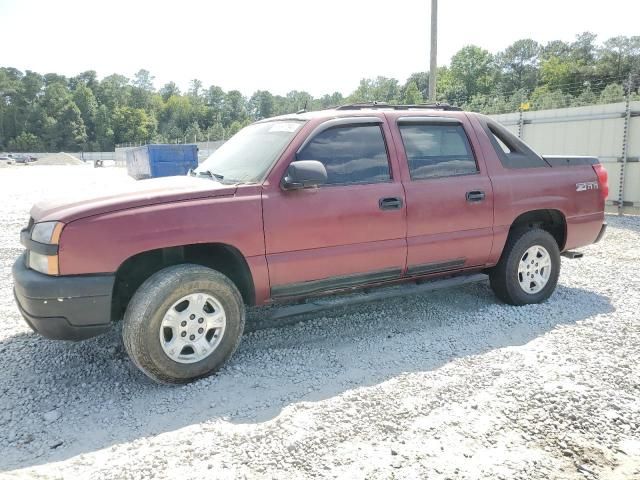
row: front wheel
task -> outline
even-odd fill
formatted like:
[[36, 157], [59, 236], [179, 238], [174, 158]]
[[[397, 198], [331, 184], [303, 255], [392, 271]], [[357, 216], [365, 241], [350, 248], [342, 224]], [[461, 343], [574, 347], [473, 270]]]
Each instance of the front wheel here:
[[224, 275], [214, 270], [197, 265], [184, 264], [166, 268], [154, 274], [141, 285], [129, 303], [124, 317], [122, 334], [125, 347], [132, 361], [141, 371], [154, 380], [163, 383], [186, 383], [198, 378], [213, 374], [231, 357], [239, 342], [244, 328], [245, 310], [241, 295], [235, 285]]
[[506, 303], [513, 305], [522, 305], [542, 302], [550, 297], [557, 285], [561, 265], [559, 248], [553, 236], [546, 231], [538, 228], [516, 231], [511, 233], [499, 262], [490, 272], [490, 284], [497, 297]]

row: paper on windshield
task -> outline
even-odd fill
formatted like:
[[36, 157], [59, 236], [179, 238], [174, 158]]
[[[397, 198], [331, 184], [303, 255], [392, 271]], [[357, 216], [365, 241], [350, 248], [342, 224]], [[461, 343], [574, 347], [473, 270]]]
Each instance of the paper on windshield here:
[[294, 132], [298, 130], [301, 126], [301, 122], [274, 122], [274, 124], [269, 128], [268, 132]]

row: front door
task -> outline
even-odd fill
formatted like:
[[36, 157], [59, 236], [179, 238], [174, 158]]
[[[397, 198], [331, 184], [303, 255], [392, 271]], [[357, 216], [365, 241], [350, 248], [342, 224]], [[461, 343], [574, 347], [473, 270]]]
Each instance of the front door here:
[[317, 188], [286, 191], [281, 188], [278, 181], [272, 181], [263, 189], [263, 213], [266, 251], [272, 298], [293, 297], [346, 288], [367, 283], [376, 283], [400, 277], [405, 266], [406, 254], [406, 218], [404, 192], [394, 160], [393, 145], [387, 148], [386, 138], [390, 134], [379, 117], [331, 120], [315, 129], [291, 160], [316, 160], [323, 163], [327, 171], [328, 179], [326, 184]]

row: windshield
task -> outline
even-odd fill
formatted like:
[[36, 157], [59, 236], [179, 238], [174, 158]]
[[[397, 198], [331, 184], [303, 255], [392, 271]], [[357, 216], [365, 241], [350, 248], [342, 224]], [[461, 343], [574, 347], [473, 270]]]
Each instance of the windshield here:
[[273, 163], [292, 139], [304, 123], [301, 121], [289, 120], [287, 121], [276, 121], [254, 124], [243, 129], [226, 142], [203, 162], [194, 172], [204, 174], [225, 182], [259, 182]]

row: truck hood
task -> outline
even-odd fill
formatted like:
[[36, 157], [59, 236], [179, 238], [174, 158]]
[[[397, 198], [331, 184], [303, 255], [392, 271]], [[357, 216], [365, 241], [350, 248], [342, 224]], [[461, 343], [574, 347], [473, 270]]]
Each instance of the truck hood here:
[[208, 178], [184, 176], [176, 176], [144, 180], [130, 183], [101, 194], [69, 196], [46, 200], [36, 203], [31, 210], [31, 215], [35, 222], [48, 221], [60, 221], [67, 223], [81, 218], [133, 208], [171, 202], [211, 197], [233, 195], [238, 187], [234, 185], [225, 185]]

